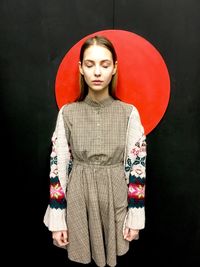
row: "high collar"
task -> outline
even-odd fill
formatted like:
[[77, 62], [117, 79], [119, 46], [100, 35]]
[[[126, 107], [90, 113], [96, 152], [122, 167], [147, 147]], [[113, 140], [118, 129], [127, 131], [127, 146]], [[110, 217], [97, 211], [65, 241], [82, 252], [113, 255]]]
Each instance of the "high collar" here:
[[111, 105], [114, 100], [113, 97], [110, 96], [110, 95], [104, 99], [99, 101], [94, 100], [88, 95], [87, 95], [84, 100], [84, 102], [91, 106], [96, 107], [105, 107]]

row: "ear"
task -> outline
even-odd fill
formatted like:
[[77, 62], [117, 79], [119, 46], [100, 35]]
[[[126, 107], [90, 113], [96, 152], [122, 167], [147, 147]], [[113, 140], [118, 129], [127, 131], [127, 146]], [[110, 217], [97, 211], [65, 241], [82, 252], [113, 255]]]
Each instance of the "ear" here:
[[83, 75], [82, 65], [80, 61], [79, 62], [79, 72]]
[[115, 61], [113, 72], [112, 74], [115, 75], [117, 71], [117, 61]]

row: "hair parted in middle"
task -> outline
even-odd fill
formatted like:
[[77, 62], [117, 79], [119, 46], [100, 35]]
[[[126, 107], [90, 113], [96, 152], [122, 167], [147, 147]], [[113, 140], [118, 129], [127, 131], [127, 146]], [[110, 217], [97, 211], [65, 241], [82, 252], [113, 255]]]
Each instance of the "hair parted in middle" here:
[[[87, 39], [86, 40], [81, 47], [80, 52], [79, 60], [82, 65], [84, 53], [86, 49], [93, 45], [96, 45], [101, 46], [107, 49], [111, 52], [114, 65], [117, 60], [117, 55], [114, 47], [112, 43], [107, 37], [103, 36], [96, 35]], [[84, 77], [80, 72], [79, 77], [80, 94], [76, 101], [80, 101], [84, 100], [84, 99], [88, 93], [88, 86], [86, 82], [85, 81]], [[110, 95], [115, 99], [117, 99], [115, 92], [116, 92], [117, 72], [116, 70], [116, 72], [113, 76], [109, 85], [109, 95]]]

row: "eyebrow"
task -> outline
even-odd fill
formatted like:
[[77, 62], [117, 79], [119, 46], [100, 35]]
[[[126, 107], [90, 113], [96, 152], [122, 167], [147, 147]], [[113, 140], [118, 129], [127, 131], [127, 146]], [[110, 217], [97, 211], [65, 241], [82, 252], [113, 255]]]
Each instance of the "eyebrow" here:
[[[105, 59], [100, 61], [101, 63], [108, 62], [113, 62], [111, 61], [113, 60]], [[84, 62], [89, 62], [94, 63], [95, 61], [94, 60], [86, 59], [85, 58]]]

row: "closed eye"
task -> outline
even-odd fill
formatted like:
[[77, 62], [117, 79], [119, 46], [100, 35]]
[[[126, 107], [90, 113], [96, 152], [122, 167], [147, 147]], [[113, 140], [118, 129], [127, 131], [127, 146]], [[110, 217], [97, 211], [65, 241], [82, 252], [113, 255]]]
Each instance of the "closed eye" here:
[[90, 68], [94, 65], [86, 65], [87, 68]]

